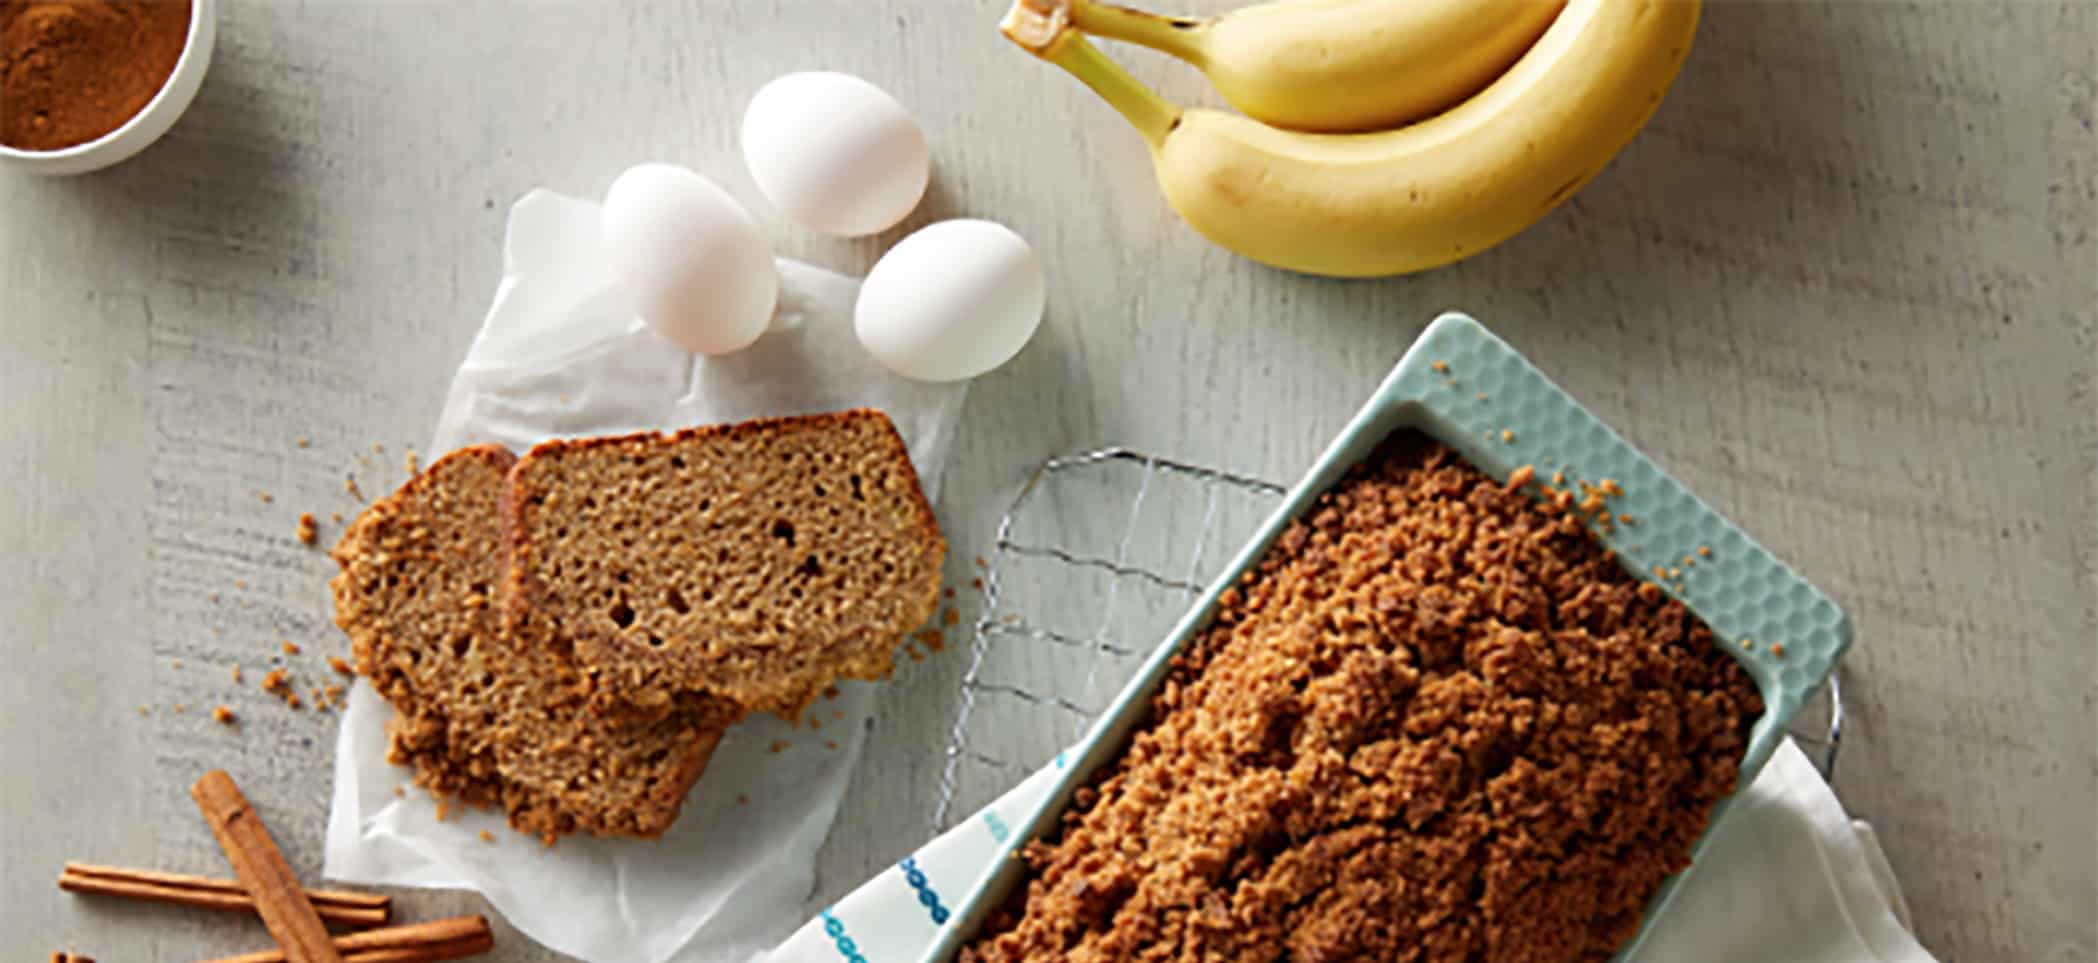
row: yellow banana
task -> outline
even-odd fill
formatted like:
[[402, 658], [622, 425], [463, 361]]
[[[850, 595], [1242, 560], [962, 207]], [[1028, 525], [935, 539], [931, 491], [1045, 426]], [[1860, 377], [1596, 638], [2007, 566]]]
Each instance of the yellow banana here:
[[1083, 32], [1151, 47], [1186, 61], [1205, 72], [1225, 99], [1250, 117], [1282, 128], [1336, 132], [1386, 129], [1437, 114], [1485, 87], [1535, 42], [1564, 4], [1564, 0], [1277, 0], [1206, 19], [1166, 17], [1091, 0], [1070, 0], [1070, 21]]
[[1270, 265], [1323, 276], [1366, 277], [1402, 274], [1440, 266], [1486, 250], [1532, 224], [1594, 177], [1650, 118], [1687, 55], [1698, 19], [1698, 0], [1572, 0], [1530, 50], [1487, 88], [1450, 110], [1413, 126], [1378, 133], [1324, 134], [1284, 131], [1233, 114], [1201, 109], [1182, 110], [1148, 90], [1071, 28], [1069, 20], [1022, 2], [1002, 25], [1009, 38], [1075, 75], [1115, 107], [1150, 143], [1158, 180], [1173, 207], [1197, 230], [1226, 248]]

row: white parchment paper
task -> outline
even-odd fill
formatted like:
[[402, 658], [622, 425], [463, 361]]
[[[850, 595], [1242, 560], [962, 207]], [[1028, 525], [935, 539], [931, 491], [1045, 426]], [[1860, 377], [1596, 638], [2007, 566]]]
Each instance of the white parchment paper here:
[[[812, 885], [815, 853], [826, 836], [861, 747], [873, 694], [867, 685], [843, 684], [839, 698], [817, 704], [822, 730], [798, 729], [769, 716], [753, 717], [730, 730], [670, 832], [657, 841], [568, 838], [551, 848], [508, 830], [500, 815], [468, 811], [439, 823], [430, 799], [416, 790], [396, 798], [410, 773], [385, 761], [386, 702], [362, 683], [354, 686], [339, 736], [325, 859], [326, 876], [356, 883], [477, 889], [516, 928], [549, 947], [594, 963], [747, 960], [788, 934]], [[784, 259], [780, 304], [769, 330], [751, 349], [721, 358], [693, 356], [657, 336], [634, 316], [604, 265], [596, 204], [537, 190], [513, 205], [505, 242], [505, 278], [451, 388], [430, 449], [433, 454], [492, 440], [520, 452], [547, 438], [666, 428], [868, 406], [886, 411], [902, 434], [929, 498], [936, 498], [947, 444], [963, 400], [964, 386], [922, 384], [892, 375], [863, 351], [850, 330], [856, 280]], [[792, 744], [785, 752], [770, 752], [775, 739]]]

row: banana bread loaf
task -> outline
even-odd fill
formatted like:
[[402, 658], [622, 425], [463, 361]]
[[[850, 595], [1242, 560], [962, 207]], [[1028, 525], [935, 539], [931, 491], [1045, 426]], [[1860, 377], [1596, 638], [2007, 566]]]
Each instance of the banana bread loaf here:
[[1187, 645], [1133, 742], [1078, 795], [1056, 834], [1025, 849], [1031, 876], [961, 956], [974, 962], [1035, 960], [1607, 961], [1638, 928], [1644, 907], [1665, 877], [1684, 868], [1714, 805], [1734, 788], [1748, 733], [1762, 706], [1751, 680], [1700, 621], [1656, 589], [1629, 576], [1578, 521], [1492, 482], [1445, 449], [1410, 431], [1395, 434], [1294, 524], [1222, 604], [1213, 625]]

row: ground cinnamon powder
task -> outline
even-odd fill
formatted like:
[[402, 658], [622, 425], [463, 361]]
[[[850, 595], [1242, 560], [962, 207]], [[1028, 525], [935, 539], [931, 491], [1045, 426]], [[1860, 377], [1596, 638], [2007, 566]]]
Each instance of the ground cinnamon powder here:
[[24, 150], [54, 150], [94, 140], [120, 127], [143, 108], [167, 81], [186, 43], [191, 15], [191, 0], [0, 0], [0, 143]]

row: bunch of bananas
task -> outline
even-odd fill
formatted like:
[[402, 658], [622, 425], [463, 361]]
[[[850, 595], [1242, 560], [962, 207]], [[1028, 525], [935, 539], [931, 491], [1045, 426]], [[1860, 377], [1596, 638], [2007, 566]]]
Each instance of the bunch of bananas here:
[[[1001, 26], [1008, 38], [1091, 86], [1147, 139], [1164, 194], [1182, 217], [1216, 243], [1260, 262], [1306, 273], [1345, 277], [1389, 276], [1438, 267], [1483, 251], [1527, 228], [1593, 178], [1651, 117], [1687, 55], [1698, 20], [1699, 0], [1279, 0], [1207, 19], [1165, 17], [1088, 0], [1019, 0]], [[1178, 107], [1142, 85], [1087, 40], [1087, 33], [1144, 45], [1185, 60], [1203, 71], [1240, 114]]]

